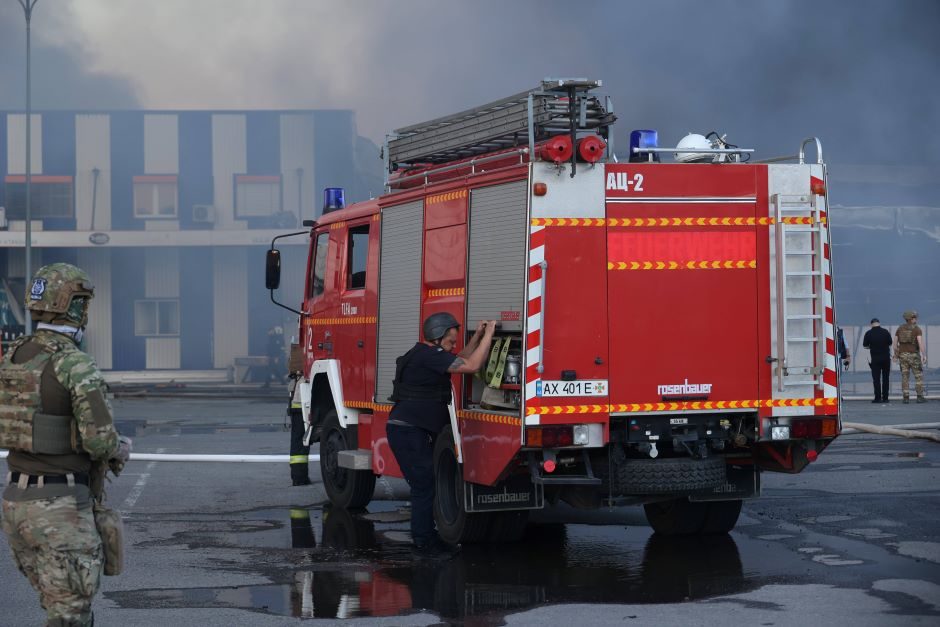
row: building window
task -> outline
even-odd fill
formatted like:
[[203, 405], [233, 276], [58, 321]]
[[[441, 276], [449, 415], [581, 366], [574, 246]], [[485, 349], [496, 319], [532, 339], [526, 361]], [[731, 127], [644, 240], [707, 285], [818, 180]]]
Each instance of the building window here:
[[[31, 219], [56, 218], [72, 218], [74, 214], [73, 203], [73, 180], [71, 176], [59, 176], [33, 175], [31, 179]], [[10, 175], [5, 177], [6, 189], [6, 216], [8, 220], [26, 220], [26, 184], [24, 175]]]
[[136, 218], [152, 219], [156, 218], [173, 219], [178, 216], [178, 185], [177, 176], [171, 175], [148, 176], [135, 176], [133, 180], [134, 192], [134, 214]]
[[279, 175], [268, 176], [246, 175], [235, 175], [235, 212], [237, 218], [246, 218], [269, 217], [281, 211], [281, 179]]
[[366, 274], [368, 250], [369, 224], [351, 227], [349, 231], [347, 250], [347, 289], [363, 289], [366, 285]]
[[175, 299], [151, 299], [147, 300], [140, 300], [135, 302], [135, 335], [149, 337], [166, 337], [179, 336], [180, 330], [179, 301]]
[[309, 297], [314, 299], [320, 296], [324, 291], [327, 260], [327, 256], [329, 241], [329, 233], [325, 232], [319, 234], [316, 239], [313, 262], [313, 271], [310, 276], [310, 284], [308, 287]]

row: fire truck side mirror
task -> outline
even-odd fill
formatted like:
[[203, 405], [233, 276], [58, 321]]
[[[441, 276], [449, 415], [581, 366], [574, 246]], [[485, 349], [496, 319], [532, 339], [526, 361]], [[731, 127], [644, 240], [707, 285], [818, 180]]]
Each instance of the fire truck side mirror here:
[[273, 290], [278, 289], [280, 283], [281, 263], [280, 251], [272, 248], [267, 251], [266, 256], [265, 279], [266, 289]]

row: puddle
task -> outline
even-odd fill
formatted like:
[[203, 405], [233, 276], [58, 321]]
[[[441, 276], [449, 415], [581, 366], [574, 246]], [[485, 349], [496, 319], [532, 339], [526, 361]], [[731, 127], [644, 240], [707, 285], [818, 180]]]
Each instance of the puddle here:
[[[428, 609], [447, 619], [499, 616], [549, 603], [655, 603], [678, 602], [746, 591], [760, 585], [759, 579], [745, 573], [737, 543], [731, 535], [697, 538], [667, 538], [651, 534], [649, 527], [550, 523], [530, 525], [523, 543], [467, 547], [449, 561], [413, 560], [408, 539], [408, 521], [393, 503], [370, 506], [371, 512], [358, 514], [318, 507], [253, 511], [238, 515], [240, 520], [279, 522], [259, 534], [241, 534], [240, 548], [251, 542], [258, 551], [252, 570], [272, 580], [272, 584], [232, 587], [130, 590], [105, 593], [108, 598], [124, 608], [234, 608], [278, 615], [317, 618], [346, 618], [402, 615]], [[269, 545], [275, 537], [290, 542], [280, 553]], [[234, 539], [228, 535], [214, 538], [231, 548]], [[212, 538], [203, 538], [203, 546], [212, 546]]]

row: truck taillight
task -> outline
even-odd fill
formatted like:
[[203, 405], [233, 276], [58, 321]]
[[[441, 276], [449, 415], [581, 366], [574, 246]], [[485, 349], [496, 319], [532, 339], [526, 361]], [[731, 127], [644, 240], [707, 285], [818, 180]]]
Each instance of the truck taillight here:
[[810, 419], [795, 419], [791, 421], [790, 428], [790, 437], [794, 439], [813, 439], [829, 437], [834, 437], [836, 434], [836, 420], [833, 418], [825, 418], [821, 419], [814, 418]]
[[574, 445], [574, 429], [572, 425], [550, 425], [552, 426], [529, 427], [526, 431], [526, 445], [530, 447], [551, 448], [567, 447]]

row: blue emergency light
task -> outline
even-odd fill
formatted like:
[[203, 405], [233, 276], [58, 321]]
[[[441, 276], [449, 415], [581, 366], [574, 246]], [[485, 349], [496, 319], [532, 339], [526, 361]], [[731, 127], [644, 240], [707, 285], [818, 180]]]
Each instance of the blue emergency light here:
[[345, 208], [344, 188], [339, 188], [329, 187], [324, 189], [324, 196], [323, 213], [325, 214], [337, 210]]
[[654, 130], [633, 130], [630, 135], [630, 145], [629, 162], [643, 162], [648, 161], [651, 153], [653, 157], [652, 161], [659, 162], [660, 160], [659, 153], [654, 153], [634, 152], [634, 148], [658, 148], [658, 133]]

